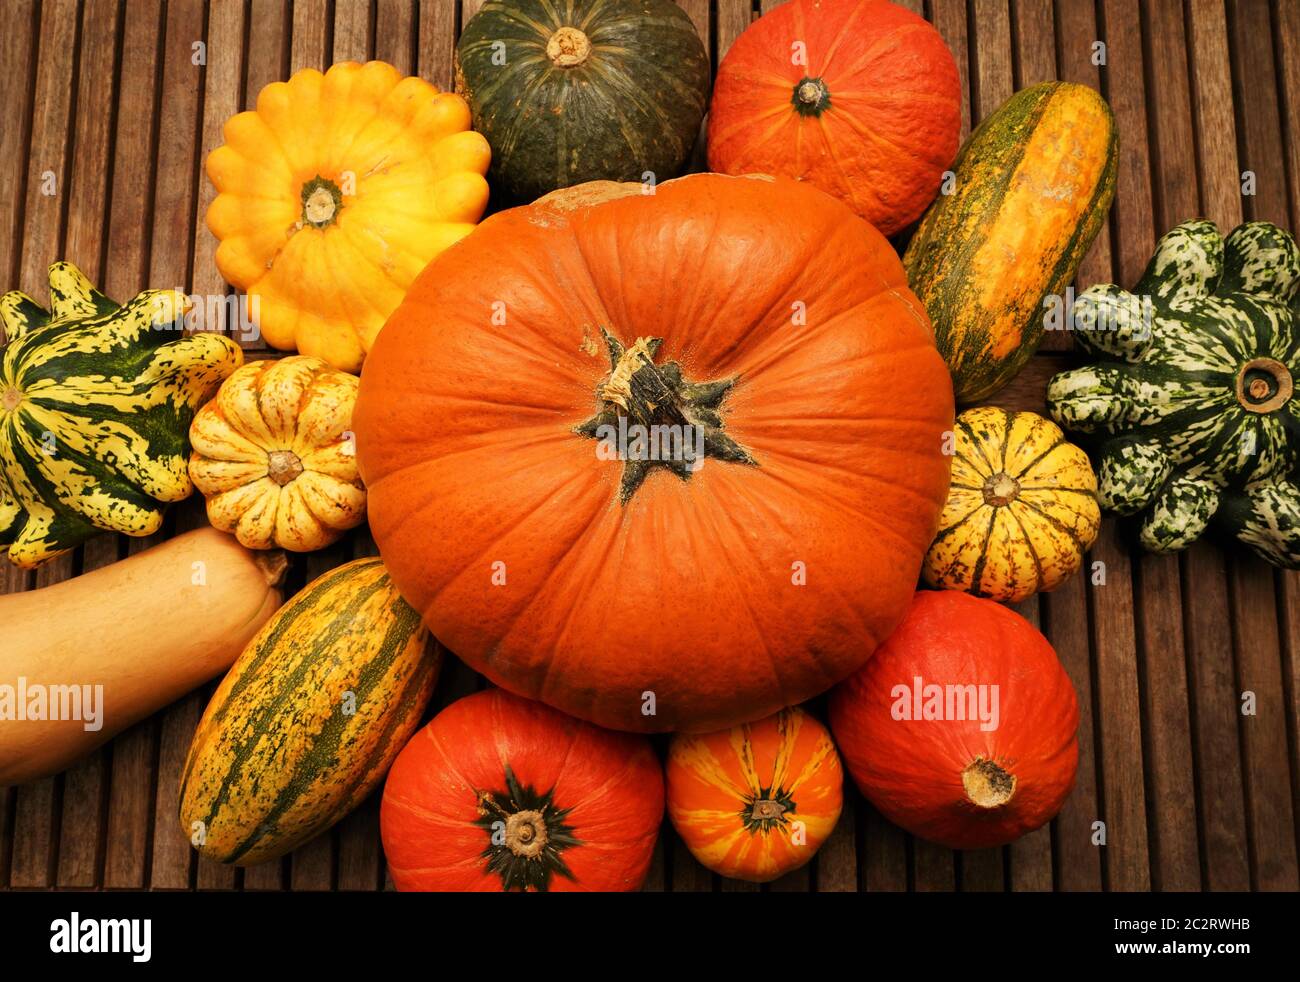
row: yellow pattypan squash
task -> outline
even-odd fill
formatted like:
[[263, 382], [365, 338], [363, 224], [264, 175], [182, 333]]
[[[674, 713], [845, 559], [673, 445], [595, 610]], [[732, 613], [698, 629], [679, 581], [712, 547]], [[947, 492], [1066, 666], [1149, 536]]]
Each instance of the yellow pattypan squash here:
[[471, 231], [487, 205], [490, 150], [485, 138], [470, 129], [471, 112], [463, 99], [378, 61], [337, 63], [325, 73], [306, 68], [261, 90], [255, 111], [239, 113], [224, 124], [224, 144], [209, 153], [205, 168], [218, 193], [207, 212], [207, 225], [220, 242], [215, 261], [226, 280], [248, 293], [250, 319], [270, 346], [318, 357], [337, 368], [356, 373], [385, 320], [401, 301], [410, 283], [433, 257]]

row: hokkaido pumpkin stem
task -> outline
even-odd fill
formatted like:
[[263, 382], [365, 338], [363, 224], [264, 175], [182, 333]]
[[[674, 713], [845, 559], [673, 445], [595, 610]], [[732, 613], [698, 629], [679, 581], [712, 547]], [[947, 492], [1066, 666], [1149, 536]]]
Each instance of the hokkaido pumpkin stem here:
[[804, 116], [818, 116], [830, 106], [831, 102], [830, 94], [822, 78], [803, 77], [794, 87], [791, 101], [797, 113]]
[[578, 29], [566, 26], [558, 29], [548, 40], [546, 51], [547, 56], [556, 67], [563, 68], [578, 67], [587, 61], [592, 49], [591, 42], [585, 33]]
[[962, 771], [962, 782], [968, 800], [979, 808], [992, 809], [1000, 807], [1008, 803], [1014, 797], [1017, 781], [1016, 777], [1002, 768], [992, 761], [982, 757], [978, 757]]
[[[686, 481], [707, 457], [756, 466], [757, 461], [725, 432], [721, 405], [737, 379], [695, 383], [683, 379], [681, 366], [677, 362], [654, 363], [663, 339], [642, 337], [628, 347], [602, 328], [601, 332], [608, 348], [612, 371], [596, 389], [601, 411], [574, 430], [578, 435], [597, 440], [616, 451], [612, 454], [625, 462], [619, 498], [626, 505], [654, 467], [664, 467]], [[621, 441], [627, 434], [633, 434], [626, 446]], [[661, 452], [667, 447], [677, 452]]]
[[1241, 367], [1237, 377], [1236, 394], [1239, 404], [1248, 411], [1259, 414], [1272, 412], [1288, 402], [1294, 393], [1294, 381], [1288, 369], [1283, 363], [1271, 358], [1261, 357], [1249, 361]]

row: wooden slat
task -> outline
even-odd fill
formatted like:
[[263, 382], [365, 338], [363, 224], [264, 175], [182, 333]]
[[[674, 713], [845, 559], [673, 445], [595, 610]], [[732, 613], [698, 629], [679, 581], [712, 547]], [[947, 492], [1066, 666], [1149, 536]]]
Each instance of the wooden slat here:
[[[1053, 888], [1052, 822], [1045, 826], [1023, 837], [1007, 847], [1007, 861], [1010, 871], [1009, 889], [1019, 891], [1049, 891]], [[1015, 610], [1036, 628], [1042, 631], [1042, 614], [1040, 597], [1035, 596], [1013, 606]]]
[[348, 61], [364, 62], [370, 59], [374, 43], [372, 11], [369, 3], [345, 3], [335, 3], [332, 54], [332, 63]]
[[[48, 299], [47, 268], [62, 253], [73, 166], [70, 158], [68, 133], [73, 129], [73, 106], [79, 38], [78, 9], [72, 4], [43, 4], [40, 11], [41, 46], [37, 63], [18, 285], [43, 304]], [[56, 851], [61, 777], [49, 778], [18, 787], [14, 815], [10, 883], [17, 887], [45, 887], [54, 884], [57, 865]], [[34, 585], [40, 588], [73, 576], [73, 556], [64, 556], [37, 570]]]
[[752, 6], [749, 0], [717, 0], [717, 18], [716, 57], [719, 64], [735, 40], [752, 23]]
[[1012, 95], [1014, 85], [1011, 43], [1011, 22], [1008, 0], [987, 0], [978, 7], [977, 15], [970, 27], [974, 42], [975, 62], [971, 69], [972, 101], [971, 127], [991, 114]]
[[[79, 61], [72, 178], [69, 188], [69, 211], [65, 254], [95, 284], [103, 280], [106, 241], [102, 231], [109, 213], [108, 184], [113, 141], [112, 124], [120, 95], [115, 83], [118, 71], [116, 49], [120, 10], [117, 4], [87, 4], [83, 9], [81, 51]], [[101, 859], [108, 752], [100, 749], [64, 773], [56, 883], [60, 886], [86, 888], [97, 885]], [[92, 570], [117, 559], [116, 538], [104, 535], [82, 549], [81, 572]]]
[[[1252, 885], [1255, 889], [1293, 891], [1300, 887], [1297, 871], [1296, 833], [1288, 752], [1287, 721], [1273, 569], [1243, 548], [1234, 549], [1229, 569], [1235, 646], [1238, 698], [1254, 693], [1255, 715], [1238, 714], [1243, 750], [1243, 772]], [[1289, 222], [1288, 189], [1270, 11], [1267, 0], [1229, 0], [1228, 13], [1237, 113], [1240, 121], [1238, 150], [1242, 169], [1256, 173], [1255, 193], [1244, 198], [1247, 217], [1286, 226]]]
[[322, 71], [328, 68], [329, 37], [330, 25], [327, 0], [295, 0], [293, 6], [290, 72], [295, 72], [302, 68], [311, 67]]
[[932, 22], [952, 52], [958, 70], [962, 97], [962, 118], [961, 139], [963, 143], [971, 132], [972, 124], [971, 89], [971, 72], [969, 62], [969, 46], [967, 30], [966, 7], [964, 0], [932, 0], [931, 5]]
[[444, 90], [452, 90], [454, 81], [453, 60], [456, 40], [458, 36], [458, 26], [455, 20], [455, 5], [442, 0], [420, 0], [419, 23], [418, 73]]
[[378, 59], [392, 64], [405, 74], [414, 73], [416, 63], [416, 0], [378, 0], [374, 33], [374, 55]]
[[851, 779], [846, 776], [846, 783], [842, 811], [836, 826], [815, 857], [815, 888], [817, 892], [854, 892], [858, 890], [857, 819], [858, 799], [852, 788]]
[[957, 856], [951, 849], [909, 836], [912, 846], [913, 888], [919, 892], [939, 891], [949, 892], [955, 889], [956, 882], [955, 865]]
[[1065, 803], [1055, 822], [1056, 885], [1060, 889], [1070, 891], [1100, 890], [1102, 886], [1101, 850], [1094, 844], [1094, 823], [1101, 819], [1094, 714], [1094, 697], [1089, 634], [1090, 630], [1087, 593], [1093, 573], [1094, 553], [1085, 556], [1081, 574], [1069, 579], [1054, 592], [1040, 598], [1040, 614], [1045, 630], [1075, 688], [1079, 709], [1078, 750], [1079, 759], [1075, 789]]
[[900, 892], [908, 889], [908, 840], [903, 832], [880, 816], [876, 809], [858, 797], [859, 821], [857, 827], [860, 845], [861, 879], [863, 888], [869, 892]]

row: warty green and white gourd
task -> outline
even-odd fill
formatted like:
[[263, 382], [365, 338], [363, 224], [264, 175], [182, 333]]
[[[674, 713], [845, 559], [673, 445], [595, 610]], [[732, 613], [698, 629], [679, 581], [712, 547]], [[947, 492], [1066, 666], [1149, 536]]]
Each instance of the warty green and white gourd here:
[[1191, 221], [1174, 228], [1161, 239], [1146, 271], [1132, 293], [1110, 284], [1091, 287], [1076, 300], [1073, 325], [1082, 348], [1101, 357], [1099, 362], [1056, 375], [1048, 386], [1051, 416], [1068, 429], [1100, 435], [1099, 497], [1103, 507], [1125, 515], [1142, 514], [1140, 537], [1145, 548], [1161, 554], [1183, 549], [1199, 538], [1213, 518], [1272, 564], [1300, 568], [1300, 488], [1292, 478], [1300, 453], [1300, 402], [1295, 397], [1295, 379], [1300, 373], [1297, 296], [1300, 286], [1300, 254], [1292, 234], [1267, 222], [1244, 223], [1224, 239], [1211, 221]]

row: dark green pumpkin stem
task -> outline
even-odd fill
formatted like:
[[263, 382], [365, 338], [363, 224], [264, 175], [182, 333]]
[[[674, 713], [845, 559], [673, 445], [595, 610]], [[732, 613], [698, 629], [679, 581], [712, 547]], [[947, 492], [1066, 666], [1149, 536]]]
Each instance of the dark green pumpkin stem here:
[[750, 465], [758, 465], [748, 451], [725, 433], [721, 405], [737, 379], [693, 383], [683, 378], [680, 364], [672, 362], [657, 365], [654, 361], [663, 339], [642, 337], [628, 347], [602, 328], [601, 332], [609, 351], [611, 372], [596, 389], [601, 411], [574, 430], [578, 435], [597, 440], [610, 448], [610, 454], [625, 462], [620, 487], [620, 500], [626, 505], [653, 469], [662, 466], [686, 481], [707, 457]]

